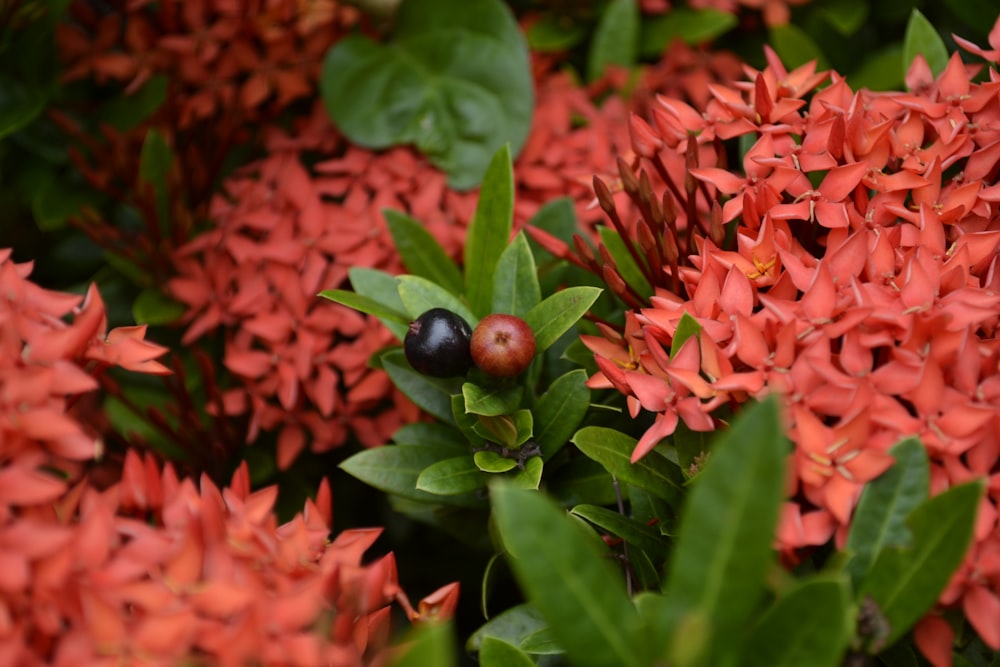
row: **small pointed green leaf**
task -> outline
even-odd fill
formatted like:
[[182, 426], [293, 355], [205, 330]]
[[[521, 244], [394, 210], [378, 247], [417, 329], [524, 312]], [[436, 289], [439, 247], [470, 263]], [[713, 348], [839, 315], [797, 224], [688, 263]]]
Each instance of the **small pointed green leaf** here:
[[528, 490], [538, 490], [543, 470], [544, 464], [541, 458], [536, 455], [527, 459], [524, 463], [524, 468], [516, 471], [511, 478], [509, 482], [513, 487]]
[[820, 15], [844, 37], [850, 37], [863, 27], [869, 16], [869, 6], [867, 0], [830, 0], [818, 9]]
[[535, 664], [527, 654], [519, 648], [502, 640], [492, 637], [485, 637], [481, 643], [479, 654], [479, 663], [481, 667], [535, 667]]
[[820, 48], [808, 33], [793, 24], [788, 24], [771, 27], [769, 31], [771, 43], [783, 62], [790, 68], [798, 67], [812, 61], [817, 61], [817, 70], [824, 70], [829, 68], [828, 61]]
[[740, 664], [745, 667], [835, 667], [841, 664], [853, 631], [850, 619], [848, 583], [844, 577], [826, 577], [807, 581], [782, 597], [773, 604], [751, 630], [742, 652], [743, 659]]
[[437, 495], [456, 495], [473, 492], [486, 486], [488, 478], [475, 464], [472, 456], [465, 455], [436, 462], [421, 471], [416, 481], [416, 489]]
[[653, 294], [653, 289], [637, 262], [628, 249], [618, 232], [614, 229], [606, 227], [600, 227], [599, 232], [602, 243], [615, 261], [616, 268], [623, 279], [637, 291], [641, 296], [647, 297]]
[[566, 444], [573, 435], [589, 409], [590, 391], [586, 384], [588, 377], [584, 370], [576, 369], [561, 376], [551, 383], [548, 389], [536, 402], [533, 411], [535, 427], [534, 440], [541, 450], [543, 459], [548, 460]]
[[854, 555], [847, 565], [847, 570], [856, 586], [860, 583], [883, 548], [907, 546], [910, 542], [910, 533], [906, 525], [906, 519], [914, 509], [927, 499], [929, 491], [929, 461], [925, 450], [917, 438], [908, 438], [895, 445], [890, 451], [896, 460], [895, 464], [878, 478], [866, 485], [853, 515], [845, 549]]
[[688, 493], [682, 512], [675, 551], [672, 557], [666, 583], [667, 603], [666, 625], [658, 631], [673, 640], [672, 648], [676, 653], [684, 642], [681, 635], [685, 628], [704, 628], [708, 636], [702, 647], [710, 653], [700, 657], [713, 664], [727, 651], [736, 650], [724, 640], [737, 635], [752, 618], [755, 608], [764, 594], [765, 574], [774, 557], [772, 545], [786, 483], [784, 469], [789, 447], [782, 430], [777, 399], [772, 396], [761, 403], [748, 407], [721, 435], [713, 446], [711, 458]]
[[498, 260], [509, 242], [512, 226], [514, 198], [513, 175], [509, 145], [504, 145], [493, 157], [484, 176], [475, 213], [468, 230], [464, 253], [464, 269], [465, 289], [472, 312], [481, 317], [487, 315], [492, 304], [492, 290], [495, 270]]
[[870, 596], [878, 605], [890, 628], [889, 634], [884, 639], [884, 646], [891, 645], [931, 608], [964, 558], [972, 538], [976, 514], [983, 491], [983, 481], [975, 481], [953, 487], [919, 505], [906, 521], [912, 536], [910, 546], [905, 548], [892, 547], [883, 549], [874, 563], [859, 592], [859, 600]]
[[581, 318], [599, 297], [601, 292], [600, 288], [585, 286], [573, 286], [560, 291], [548, 297], [529, 310], [524, 317], [534, 333], [536, 340], [536, 354], [540, 354], [549, 347]]
[[523, 389], [520, 385], [497, 387], [483, 387], [466, 381], [462, 386], [462, 393], [465, 399], [465, 409], [466, 413], [488, 416], [496, 416], [510, 414], [517, 410], [520, 405]]
[[642, 667], [648, 663], [640, 653], [638, 616], [625, 591], [621, 576], [606, 557], [564, 513], [540, 493], [513, 488], [509, 485], [497, 484], [491, 487], [492, 504], [497, 527], [520, 585], [534, 605], [542, 612], [559, 644], [565, 648], [571, 663], [580, 667]]
[[582, 504], [572, 508], [571, 512], [587, 521], [603, 531], [624, 539], [628, 543], [646, 552], [652, 556], [659, 558], [666, 557], [668, 546], [660, 531], [645, 524], [640, 523], [615, 511], [594, 505]]
[[161, 290], [154, 288], [148, 288], [139, 293], [132, 306], [133, 318], [137, 324], [162, 325], [174, 323], [183, 316], [187, 309], [184, 305], [173, 300], [164, 294]]
[[520, 232], [500, 256], [495, 270], [491, 313], [504, 313], [523, 317], [525, 313], [541, 301], [541, 291], [537, 276], [537, 269], [524, 233]]
[[637, 440], [615, 429], [593, 426], [588, 426], [578, 431], [573, 437], [572, 442], [588, 457], [599, 463], [618, 480], [637, 486], [675, 506], [679, 503], [683, 480], [679, 468], [674, 464], [654, 451], [634, 464], [630, 462]]
[[356, 266], [349, 269], [348, 275], [352, 289], [358, 294], [380, 303], [387, 308], [399, 314], [400, 318], [407, 318], [405, 306], [399, 297], [397, 277], [387, 272], [372, 268]]
[[432, 447], [418, 446], [387, 445], [358, 452], [341, 463], [339, 467], [352, 476], [381, 491], [424, 503], [444, 503], [467, 507], [477, 507], [483, 503], [471, 495], [440, 496], [416, 489], [417, 479], [422, 471], [449, 454], [447, 450], [443, 452]]
[[946, 67], [949, 57], [948, 50], [943, 40], [933, 25], [918, 9], [914, 8], [908, 21], [903, 46], [903, 73], [904, 79], [913, 61], [918, 54], [924, 57], [934, 76], [938, 76]]
[[352, 291], [335, 289], [321, 291], [318, 296], [378, 318], [400, 341], [405, 337], [411, 318], [407, 315], [396, 311], [388, 307], [382, 302]]
[[419, 276], [404, 275], [397, 277], [399, 297], [406, 309], [407, 314], [414, 319], [432, 308], [445, 308], [462, 317], [473, 329], [478, 322], [468, 307], [453, 294], [437, 284]]
[[426, 376], [414, 370], [406, 360], [402, 350], [397, 348], [383, 353], [380, 358], [383, 367], [396, 387], [422, 409], [445, 422], [454, 423], [451, 411], [453, 381]]
[[640, 12], [636, 0], [611, 0], [605, 7], [593, 36], [590, 47], [587, 72], [589, 81], [599, 79], [610, 64], [629, 68], [635, 65], [638, 51]]
[[462, 275], [458, 267], [434, 238], [426, 229], [422, 223], [401, 212], [386, 208], [383, 212], [396, 248], [405, 266], [410, 273], [427, 279], [439, 285], [456, 296], [462, 295], [463, 287]]
[[682, 315], [679, 321], [671, 343], [670, 353], [671, 357], [675, 356], [678, 352], [683, 344], [692, 336], [699, 334], [701, 330], [701, 325], [690, 314], [685, 311]]
[[487, 473], [495, 474], [507, 472], [517, 467], [516, 461], [511, 458], [506, 458], [494, 451], [484, 450], [474, 452], [473, 460], [478, 469]]

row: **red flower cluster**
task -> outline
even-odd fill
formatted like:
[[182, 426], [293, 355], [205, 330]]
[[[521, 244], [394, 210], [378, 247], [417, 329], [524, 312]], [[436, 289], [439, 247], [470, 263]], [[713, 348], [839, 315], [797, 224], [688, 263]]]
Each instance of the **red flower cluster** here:
[[64, 62], [70, 63], [63, 76], [66, 82], [89, 77], [99, 83], [126, 82], [126, 93], [134, 92], [156, 75], [166, 75], [171, 84], [168, 101], [178, 109], [176, 116], [181, 130], [197, 121], [223, 114], [241, 119], [260, 113], [274, 114], [296, 100], [313, 96], [322, 59], [333, 41], [358, 20], [357, 10], [341, 6], [336, 0], [268, 0], [179, 0], [126, 2], [119, 0], [107, 11], [99, 11], [92, 2], [73, 2], [69, 8], [73, 21], [59, 26], [58, 42]]
[[[590, 386], [613, 387], [626, 395], [633, 416], [643, 409], [656, 414], [655, 423], [639, 441], [633, 459], [641, 458], [673, 432], [681, 420], [694, 431], [710, 431], [721, 425], [716, 410], [775, 392], [785, 397], [788, 434], [795, 443], [789, 494], [777, 539], [786, 551], [845, 537], [861, 487], [893, 463], [887, 449], [904, 436], [919, 435], [931, 459], [933, 493], [978, 476], [992, 481], [979, 511], [975, 544], [966, 567], [940, 601], [946, 605], [961, 605], [986, 644], [1000, 649], [1000, 532], [998, 526], [1000, 431], [1000, 213], [1000, 76], [991, 68], [989, 82], [971, 83], [978, 68], [964, 65], [956, 53], [938, 79], [919, 61], [909, 74], [910, 93], [855, 92], [835, 73], [816, 73], [812, 64], [788, 73], [770, 51], [765, 71], [748, 71], [750, 82], [708, 87], [712, 97], [702, 110], [661, 96], [649, 122], [633, 118], [632, 137], [638, 174], [622, 166], [622, 184], [640, 215], [635, 219], [620, 214], [602, 181], [595, 181], [601, 205], [629, 241], [656, 292], [647, 305], [627, 313], [625, 332], [585, 338], [600, 367]], [[754, 139], [738, 170], [728, 164], [727, 139]], [[696, 319], [701, 329], [670, 352], [684, 316]], [[666, 183], [659, 197], [646, 170]]]
[[397, 600], [414, 620], [450, 616], [457, 600], [457, 583], [441, 588], [414, 610], [397, 584], [394, 557], [390, 554], [368, 565], [361, 565], [362, 556], [379, 535], [379, 529], [348, 530], [329, 543], [330, 486], [322, 483], [315, 503], [309, 499], [303, 512], [279, 526], [272, 509], [279, 490], [272, 486], [250, 493], [248, 466], [241, 465], [228, 488], [220, 490], [204, 475], [199, 486], [189, 479], [180, 480], [170, 465], [160, 469], [153, 459], [128, 451], [120, 483], [99, 492], [84, 481], [53, 502], [22, 509], [17, 520], [0, 529], [3, 567], [0, 576], [0, 663], [26, 665], [173, 665], [189, 661], [235, 666], [249, 664], [302, 666], [383, 664], [388, 654], [390, 603]]

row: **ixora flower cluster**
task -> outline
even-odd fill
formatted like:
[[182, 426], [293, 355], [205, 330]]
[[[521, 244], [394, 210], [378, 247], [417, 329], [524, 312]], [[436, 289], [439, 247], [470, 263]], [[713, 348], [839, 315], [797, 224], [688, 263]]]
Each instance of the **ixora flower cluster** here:
[[84, 409], [86, 395], [99, 387], [99, 376], [112, 366], [155, 375], [170, 372], [156, 360], [166, 349], [144, 340], [145, 326], [106, 330], [104, 305], [94, 287], [83, 297], [44, 290], [27, 279], [31, 266], [12, 262], [10, 250], [0, 253], [0, 610], [0, 665], [175, 664], [182, 659], [220, 664], [345, 665], [376, 664], [387, 659], [389, 604], [398, 601], [412, 620], [450, 615], [457, 600], [457, 585], [445, 586], [413, 608], [398, 585], [392, 554], [363, 566], [362, 557], [378, 536], [379, 530], [346, 530], [330, 543], [330, 488], [325, 482], [304, 511], [280, 526], [273, 512], [277, 486], [250, 492], [249, 469], [241, 464], [229, 486], [221, 490], [205, 476], [198, 484], [129, 449], [114, 484], [102, 489], [87, 471], [103, 454], [98, 426], [87, 421], [97, 411]]
[[[690, 431], [716, 431], [738, 404], [776, 392], [784, 397], [787, 434], [794, 443], [788, 492], [777, 539], [786, 556], [834, 538], [842, 545], [862, 486], [892, 465], [889, 449], [904, 436], [919, 436], [930, 458], [932, 494], [979, 476], [990, 481], [978, 513], [974, 543], [966, 562], [940, 599], [942, 607], [961, 607], [986, 644], [1000, 649], [1000, 532], [998, 528], [1000, 437], [1000, 212], [1000, 77], [992, 67], [985, 82], [973, 83], [980, 68], [964, 64], [956, 53], [936, 79], [920, 57], [908, 73], [909, 93], [854, 92], [842, 77], [807, 65], [789, 73], [770, 51], [766, 70], [747, 70], [749, 82], [710, 87], [711, 98], [702, 110], [662, 96], [653, 107], [651, 122], [632, 118], [633, 163], [621, 163], [620, 181], [610, 187], [595, 179], [600, 204], [630, 247], [635, 264], [634, 280], [608, 282], [611, 289], [636, 306], [627, 313], [623, 332], [604, 327], [604, 336], [584, 337], [600, 368], [589, 384], [625, 393], [633, 417], [646, 410], [656, 419], [638, 442], [632, 460], [646, 456], [683, 423]], [[950, 656], [951, 629], [943, 619], [933, 616], [918, 626], [917, 642], [929, 656]], [[607, 276], [608, 256], [578, 255], [541, 232], [534, 234], [556, 252]], [[633, 219], [620, 214], [611, 192], [617, 186], [625, 191], [640, 214]], [[996, 64], [1000, 50], [985, 51], [960, 40], [962, 45]], [[741, 169], [732, 164], [736, 142], [744, 147]], [[990, 37], [1000, 47], [1000, 23]]]

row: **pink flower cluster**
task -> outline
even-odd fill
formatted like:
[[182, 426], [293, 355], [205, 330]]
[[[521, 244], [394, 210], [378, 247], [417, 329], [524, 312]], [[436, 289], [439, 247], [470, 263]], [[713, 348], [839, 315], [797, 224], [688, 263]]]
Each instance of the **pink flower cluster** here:
[[[991, 480], [976, 520], [975, 543], [965, 567], [941, 599], [942, 606], [960, 606], [988, 646], [1000, 649], [1000, 532], [998, 528], [1000, 433], [1000, 212], [1000, 75], [991, 68], [987, 82], [972, 83], [979, 67], [965, 65], [956, 53], [937, 79], [919, 58], [908, 76], [909, 93], [856, 92], [836, 73], [816, 73], [810, 64], [789, 73], [770, 51], [765, 71], [747, 70], [749, 82], [708, 86], [712, 97], [702, 109], [660, 96], [648, 122], [636, 116], [631, 124], [636, 173], [623, 163], [620, 184], [640, 214], [621, 216], [608, 187], [596, 181], [600, 203], [630, 243], [656, 293], [642, 306], [627, 312], [625, 329], [585, 338], [600, 367], [590, 386], [614, 388], [626, 395], [633, 416], [643, 410], [656, 414], [654, 425], [639, 440], [633, 459], [644, 457], [683, 422], [694, 431], [712, 431], [722, 424], [717, 411], [774, 392], [784, 396], [788, 434], [794, 443], [789, 489], [778, 535], [779, 546], [788, 553], [835, 538], [842, 544], [861, 488], [893, 463], [888, 448], [905, 436], [918, 435], [930, 456], [932, 494], [977, 476]], [[933, 620], [922, 625], [921, 646], [947, 646], [950, 636]], [[670, 354], [682, 317], [695, 318], [701, 329]], [[725, 147], [735, 138], [751, 139], [738, 167]], [[616, 292], [634, 296], [623, 284], [608, 284]], [[976, 51], [997, 62], [996, 52]], [[1000, 21], [991, 38], [1000, 40]]]

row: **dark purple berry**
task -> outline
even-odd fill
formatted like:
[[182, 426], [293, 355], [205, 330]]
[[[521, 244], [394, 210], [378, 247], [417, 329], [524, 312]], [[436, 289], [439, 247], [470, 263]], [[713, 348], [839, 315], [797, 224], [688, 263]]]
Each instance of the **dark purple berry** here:
[[502, 314], [493, 314], [482, 319], [472, 334], [470, 349], [473, 362], [485, 373], [498, 377], [514, 377], [527, 369], [534, 357], [536, 350], [536, 341], [532, 329], [524, 320], [514, 315]]
[[455, 313], [444, 308], [434, 308], [425, 312], [410, 324], [404, 340], [404, 353], [411, 366], [420, 373], [431, 376], [444, 378], [465, 375], [472, 364], [470, 349], [471, 328], [465, 320]]

